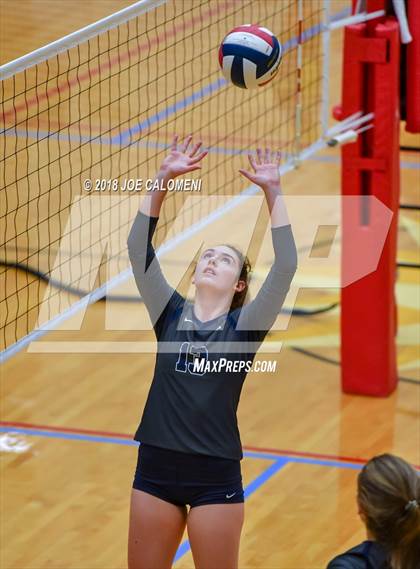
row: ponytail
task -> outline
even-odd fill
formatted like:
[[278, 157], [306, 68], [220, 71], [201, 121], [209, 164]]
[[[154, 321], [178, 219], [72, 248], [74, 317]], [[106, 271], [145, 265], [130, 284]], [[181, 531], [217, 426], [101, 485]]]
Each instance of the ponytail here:
[[392, 569], [418, 569], [420, 557], [420, 476], [413, 467], [401, 458], [388, 454], [383, 454], [372, 459], [365, 465], [358, 477], [358, 500], [360, 508], [365, 516], [366, 526], [377, 542], [381, 544], [388, 552]]
[[413, 500], [408, 501], [404, 509], [403, 519], [399, 533], [401, 537], [391, 554], [391, 558], [392, 566], [396, 569], [418, 569], [420, 561], [420, 502], [418, 498]]

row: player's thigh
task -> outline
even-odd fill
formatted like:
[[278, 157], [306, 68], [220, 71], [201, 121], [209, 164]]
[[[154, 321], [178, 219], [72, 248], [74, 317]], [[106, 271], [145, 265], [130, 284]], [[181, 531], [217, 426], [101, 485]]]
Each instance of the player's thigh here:
[[222, 567], [226, 569], [237, 569], [238, 563], [240, 537], [244, 519], [244, 503], [235, 504], [215, 504], [192, 507], [188, 515], [187, 524], [189, 538], [196, 569], [213, 569]]
[[186, 507], [179, 507], [145, 492], [133, 489], [131, 499], [128, 546], [128, 569], [163, 569], [170, 568], [185, 529], [187, 514]]

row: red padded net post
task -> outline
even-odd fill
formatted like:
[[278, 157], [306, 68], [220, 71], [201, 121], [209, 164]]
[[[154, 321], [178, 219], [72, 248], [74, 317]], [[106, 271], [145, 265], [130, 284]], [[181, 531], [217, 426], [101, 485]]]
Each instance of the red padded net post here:
[[[376, 270], [365, 277], [343, 288], [341, 298], [341, 341], [342, 387], [344, 392], [376, 396], [387, 396], [395, 389], [397, 382], [396, 347], [395, 343], [396, 327], [396, 304], [394, 294], [396, 274], [396, 255], [399, 194], [399, 85], [400, 51], [399, 26], [395, 18], [387, 17], [378, 22], [348, 26], [345, 30], [342, 105], [335, 110], [335, 117], [341, 120], [356, 112], [374, 113], [374, 128], [359, 136], [357, 142], [342, 147], [342, 192], [344, 196], [374, 196], [395, 213]], [[357, 208], [343, 207], [342, 217], [343, 227], [342, 272], [344, 283], [360, 257], [369, 253], [360, 248], [361, 234], [365, 237], [364, 241], [368, 243], [375, 231], [375, 211], [366, 207], [361, 198]]]
[[407, 46], [406, 95], [406, 131], [413, 133], [420, 133], [420, 4], [419, 0], [408, 0], [407, 5], [407, 13], [409, 29], [413, 39]]

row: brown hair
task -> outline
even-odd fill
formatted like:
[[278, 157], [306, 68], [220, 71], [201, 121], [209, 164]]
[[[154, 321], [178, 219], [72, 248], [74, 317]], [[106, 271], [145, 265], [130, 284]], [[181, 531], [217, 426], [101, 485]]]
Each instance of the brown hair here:
[[358, 500], [360, 508], [365, 517], [366, 526], [377, 542], [384, 546], [389, 553], [392, 569], [418, 569], [420, 557], [420, 476], [413, 467], [404, 460], [390, 454], [384, 454], [373, 458], [364, 466], [358, 477]]
[[243, 290], [235, 292], [232, 301], [230, 310], [233, 310], [237, 308], [242, 307], [245, 302], [246, 297], [248, 293], [249, 287], [249, 281], [251, 270], [251, 264], [248, 257], [242, 253], [239, 249], [229, 244], [224, 244], [224, 246], [228, 247], [233, 250], [236, 254], [239, 260], [239, 265], [241, 268], [238, 280], [241, 280], [245, 282], [245, 286]]

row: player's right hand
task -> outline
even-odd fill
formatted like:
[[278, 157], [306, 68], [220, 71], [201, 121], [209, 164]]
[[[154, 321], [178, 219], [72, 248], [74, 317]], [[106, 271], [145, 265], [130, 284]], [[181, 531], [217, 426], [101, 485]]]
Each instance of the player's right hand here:
[[170, 154], [163, 160], [160, 169], [160, 174], [163, 174], [167, 178], [173, 178], [202, 168], [198, 163], [209, 153], [206, 151], [198, 152], [202, 145], [201, 141], [195, 144], [192, 149], [188, 150], [193, 137], [190, 135], [186, 138], [183, 144], [178, 145], [178, 135], [175, 135], [172, 142]]

